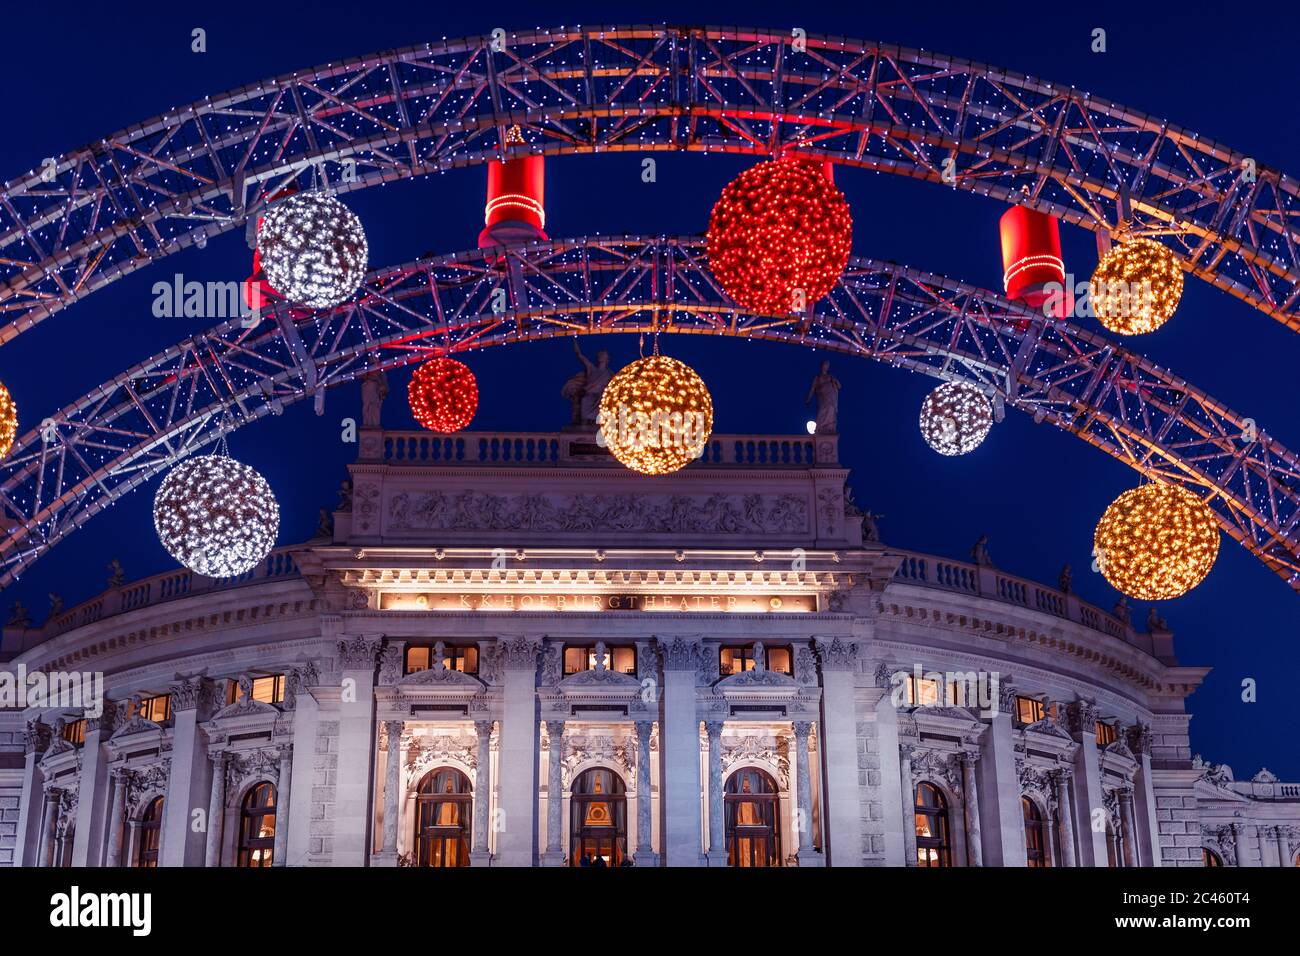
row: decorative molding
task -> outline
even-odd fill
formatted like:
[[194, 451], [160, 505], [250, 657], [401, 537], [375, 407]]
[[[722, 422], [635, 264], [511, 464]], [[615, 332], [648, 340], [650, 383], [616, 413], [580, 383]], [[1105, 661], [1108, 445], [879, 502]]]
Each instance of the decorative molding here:
[[723, 779], [729, 776], [733, 766], [740, 762], [755, 761], [765, 764], [777, 771], [776, 776], [780, 791], [789, 790], [790, 758], [788, 737], [769, 734], [750, 734], [739, 737], [721, 738], [721, 766]]
[[366, 670], [374, 667], [381, 639], [375, 636], [358, 635], [344, 638], [338, 641], [338, 654], [340, 665], [344, 670]]
[[821, 659], [822, 672], [833, 671], [855, 671], [858, 652], [857, 642], [844, 640], [838, 636], [829, 641], [816, 640], [816, 646]]

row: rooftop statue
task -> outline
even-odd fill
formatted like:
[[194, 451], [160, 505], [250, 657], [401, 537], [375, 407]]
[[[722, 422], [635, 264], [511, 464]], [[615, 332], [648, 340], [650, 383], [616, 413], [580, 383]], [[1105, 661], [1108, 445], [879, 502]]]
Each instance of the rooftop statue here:
[[583, 370], [568, 378], [560, 393], [572, 403], [572, 425], [596, 425], [601, 395], [614, 374], [609, 365], [609, 353], [603, 349], [596, 353], [596, 363], [592, 362], [582, 353], [575, 335], [574, 342], [575, 354], [583, 366]]
[[823, 361], [819, 372], [812, 381], [805, 403], [810, 405], [815, 396], [817, 403], [815, 422], [815, 435], [838, 435], [838, 402], [841, 383], [829, 371], [830, 365], [829, 361]]

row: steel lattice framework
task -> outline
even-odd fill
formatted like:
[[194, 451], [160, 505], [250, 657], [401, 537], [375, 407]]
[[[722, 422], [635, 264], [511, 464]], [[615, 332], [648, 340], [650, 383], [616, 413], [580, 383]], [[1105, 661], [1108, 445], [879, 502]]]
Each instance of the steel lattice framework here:
[[984, 290], [894, 264], [855, 259], [814, 316], [755, 317], [738, 309], [713, 282], [700, 238], [611, 237], [524, 245], [430, 259], [371, 273], [355, 300], [330, 312], [310, 312], [282, 304], [248, 329], [237, 319], [187, 340], [131, 369], [63, 409], [46, 427], [24, 434], [0, 468], [0, 502], [7, 530], [0, 546], [0, 585], [106, 506], [220, 435], [311, 395], [321, 402], [325, 389], [354, 380], [371, 369], [399, 367], [438, 354], [568, 335], [615, 333], [689, 333], [743, 337], [798, 344], [871, 358], [939, 377], [978, 383], [1002, 406], [1011, 405], [1074, 434], [1147, 476], [1186, 484], [1209, 502], [1224, 530], [1300, 590], [1300, 460], [1243, 418], [1167, 371], [1086, 331], [1042, 316]]
[[[1295, 180], [1167, 122], [1063, 86], [951, 57], [856, 40], [734, 28], [660, 26], [534, 30], [505, 36], [468, 38], [359, 58], [262, 82], [177, 109], [46, 164], [0, 193], [0, 343], [133, 269], [243, 224], [273, 192], [317, 166], [337, 190], [345, 191], [529, 151], [547, 153], [640, 150], [725, 151], [770, 156], [790, 147], [840, 163], [938, 182], [951, 170], [951, 185], [1034, 207], [1090, 229], [1112, 230], [1122, 218], [1135, 232], [1162, 237], [1177, 252], [1185, 268], [1300, 332], [1300, 208]], [[514, 122], [525, 127], [526, 145], [506, 147], [503, 131]]]

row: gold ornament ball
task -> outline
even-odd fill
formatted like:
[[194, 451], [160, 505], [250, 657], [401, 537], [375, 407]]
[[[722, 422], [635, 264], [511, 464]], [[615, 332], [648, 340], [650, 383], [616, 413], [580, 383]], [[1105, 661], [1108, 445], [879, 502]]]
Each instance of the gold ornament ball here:
[[1134, 238], [1116, 245], [1101, 258], [1091, 278], [1089, 296], [1095, 316], [1110, 331], [1127, 335], [1143, 334], [1159, 328], [1172, 316], [1180, 301], [1184, 283], [1183, 273], [1173, 252], [1163, 244], [1147, 238]]
[[1094, 552], [1098, 567], [1107, 581], [1118, 590], [1131, 598], [1154, 601], [1175, 598], [1190, 591], [1207, 576], [1217, 557], [1220, 534], [1213, 511], [1194, 493], [1178, 485], [1153, 483], [1124, 492], [1106, 510], [1097, 526], [1094, 537]]
[[17, 407], [5, 385], [0, 384], [0, 458], [7, 456], [11, 449], [17, 432]]
[[600, 442], [627, 468], [648, 475], [666, 474], [679, 470], [701, 454], [713, 428], [713, 409], [710, 395], [700, 376], [687, 365], [670, 357], [655, 355], [632, 362], [613, 377], [603, 391], [599, 410]]

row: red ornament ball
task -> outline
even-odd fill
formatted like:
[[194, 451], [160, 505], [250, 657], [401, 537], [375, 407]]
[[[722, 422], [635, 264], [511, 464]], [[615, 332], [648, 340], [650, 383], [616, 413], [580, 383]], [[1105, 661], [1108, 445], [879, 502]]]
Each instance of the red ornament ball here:
[[741, 306], [758, 313], [784, 315], [802, 312], [829, 293], [845, 268], [850, 253], [852, 223], [848, 202], [831, 180], [823, 163], [792, 158], [764, 162], [742, 173], [724, 189], [711, 214], [707, 238], [707, 255], [711, 270], [729, 296]]
[[416, 369], [408, 388], [408, 401], [414, 417], [425, 429], [444, 434], [454, 433], [466, 427], [473, 418], [477, 408], [478, 390], [475, 376], [466, 365], [453, 359], [442, 357], [427, 362]]

